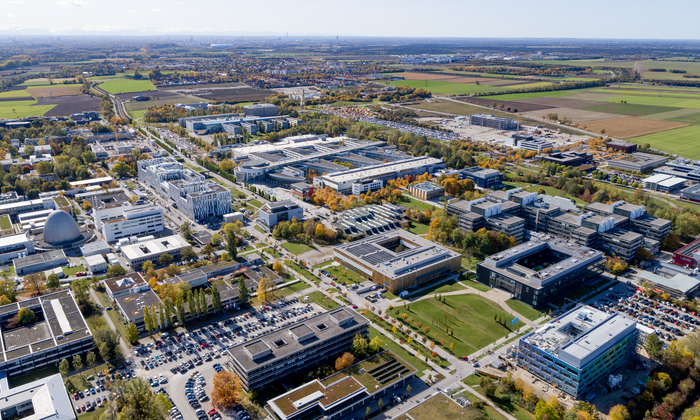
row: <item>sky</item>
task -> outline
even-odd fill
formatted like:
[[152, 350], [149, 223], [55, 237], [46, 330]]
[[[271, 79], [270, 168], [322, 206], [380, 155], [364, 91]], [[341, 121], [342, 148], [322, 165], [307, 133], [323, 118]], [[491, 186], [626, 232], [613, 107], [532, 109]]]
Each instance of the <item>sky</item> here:
[[670, 3], [674, 7], [660, 7], [659, 2], [648, 0], [599, 0], [577, 1], [553, 0], [450, 0], [421, 1], [417, 0], [355, 0], [349, 1], [327, 0], [265, 0], [259, 1], [221, 0], [0, 0], [0, 33], [71, 35], [87, 34], [136, 35], [281, 35], [299, 36], [306, 35], [344, 36], [510, 38], [699, 39], [696, 18], [700, 10], [700, 2], [696, 0], [683, 0]]

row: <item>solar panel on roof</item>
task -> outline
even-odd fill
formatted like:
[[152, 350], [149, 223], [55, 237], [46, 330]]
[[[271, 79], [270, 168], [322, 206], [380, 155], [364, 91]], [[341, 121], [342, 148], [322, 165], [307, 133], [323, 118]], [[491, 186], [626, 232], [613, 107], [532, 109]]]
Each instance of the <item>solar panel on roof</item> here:
[[393, 258], [393, 256], [387, 252], [385, 251], [381, 251], [362, 257], [362, 259], [370, 263], [370, 264], [377, 265], [385, 261], [387, 261]]

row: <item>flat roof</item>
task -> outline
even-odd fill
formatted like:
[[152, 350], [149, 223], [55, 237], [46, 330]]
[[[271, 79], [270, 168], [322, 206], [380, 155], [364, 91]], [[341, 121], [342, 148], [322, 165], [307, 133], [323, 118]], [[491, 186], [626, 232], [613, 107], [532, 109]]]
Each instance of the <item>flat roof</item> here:
[[13, 260], [15, 268], [24, 268], [48, 262], [57, 260], [66, 259], [66, 256], [63, 250], [53, 250], [51, 251], [29, 255], [25, 257], [17, 258]]
[[65, 388], [61, 374], [54, 374], [20, 386], [12, 388], [0, 390], [0, 411], [13, 410], [14, 407], [23, 406], [28, 403], [32, 406], [33, 414], [22, 419], [24, 420], [39, 420], [51, 418], [58, 420], [74, 420], [76, 417], [72, 402]]
[[145, 279], [138, 272], [134, 272], [126, 275], [115, 278], [110, 279], [105, 281], [105, 287], [109, 289], [113, 293], [123, 290], [131, 288], [138, 284], [142, 284], [146, 283]]
[[428, 192], [431, 191], [436, 191], [440, 190], [444, 191], [444, 188], [431, 182], [422, 182], [424, 183], [415, 184], [410, 186], [410, 188], [418, 189], [419, 190]]
[[443, 163], [442, 159], [422, 156], [403, 160], [392, 163], [382, 164], [358, 168], [333, 174], [327, 174], [320, 177], [331, 182], [339, 183], [348, 182], [360, 179], [371, 178], [393, 172], [398, 172], [425, 165], [433, 165]]
[[642, 182], [647, 183], [659, 183], [665, 180], [673, 178], [671, 175], [663, 174], [656, 174], [642, 180]]
[[173, 250], [178, 250], [190, 245], [181, 236], [177, 235], [173, 235], [165, 237], [159, 238], [148, 241], [121, 247], [121, 251], [125, 257], [132, 261], [136, 259], [162, 253]]
[[143, 317], [143, 308], [146, 306], [150, 307], [153, 306], [158, 307], [161, 302], [160, 300], [153, 290], [147, 290], [147, 291], [130, 294], [126, 296], [116, 298], [117, 305], [122, 309], [122, 313], [126, 315], [129, 321], [133, 321]]
[[107, 177], [103, 177], [90, 179], [79, 181], [72, 182], [70, 183], [72, 187], [76, 187], [80, 186], [96, 184], [107, 183], [112, 182], [113, 178], [108, 176]]
[[687, 294], [697, 288], [700, 283], [700, 279], [684, 274], [679, 273], [670, 278], [667, 278], [648, 271], [642, 271], [637, 274], [643, 279], [671, 289], [677, 290], [683, 294]]

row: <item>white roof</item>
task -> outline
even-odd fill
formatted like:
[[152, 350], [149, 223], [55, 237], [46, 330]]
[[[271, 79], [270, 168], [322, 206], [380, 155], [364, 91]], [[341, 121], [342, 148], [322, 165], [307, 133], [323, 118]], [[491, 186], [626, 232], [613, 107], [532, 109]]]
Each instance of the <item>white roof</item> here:
[[107, 183], [112, 182], [113, 178], [108, 176], [106, 177], [105, 177], [90, 179], [80, 181], [70, 182], [71, 186], [75, 187], [85, 185], [89, 185], [103, 183]]
[[123, 246], [121, 250], [124, 256], [130, 260], [151, 255], [160, 254], [172, 250], [179, 250], [189, 245], [183, 238], [178, 235], [171, 235], [173, 236], [164, 237], [134, 244]]
[[644, 183], [659, 183], [672, 177], [671, 175], [661, 174], [657, 174], [643, 180]]
[[321, 178], [334, 182], [339, 183], [374, 177], [384, 175], [391, 172], [396, 172], [425, 165], [433, 165], [441, 163], [441, 159], [429, 157], [417, 157], [391, 163], [369, 166], [362, 168], [358, 168], [348, 171], [342, 171], [325, 175]]
[[658, 183], [658, 185], [664, 186], [665, 187], [669, 187], [681, 184], [683, 184], [687, 181], [685, 179], [677, 177], [672, 177], [674, 178], [667, 179]]
[[88, 265], [92, 267], [92, 266], [97, 265], [102, 263], [106, 263], [106, 261], [102, 255], [98, 254], [94, 255], [93, 255], [86, 257], [85, 256], [85, 260]]

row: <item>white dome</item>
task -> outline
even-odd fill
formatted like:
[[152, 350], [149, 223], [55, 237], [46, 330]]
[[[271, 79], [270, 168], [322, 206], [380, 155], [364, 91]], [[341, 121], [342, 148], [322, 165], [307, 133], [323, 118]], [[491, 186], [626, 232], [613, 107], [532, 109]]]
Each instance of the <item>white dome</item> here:
[[51, 213], [46, 220], [44, 228], [44, 241], [49, 244], [54, 245], [59, 245], [65, 243], [74, 241], [81, 237], [80, 230], [76, 222], [71, 215], [64, 211], [60, 210]]

